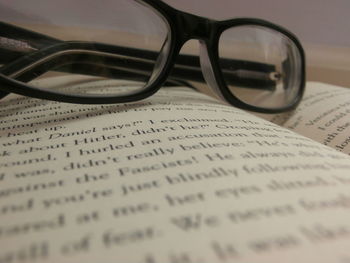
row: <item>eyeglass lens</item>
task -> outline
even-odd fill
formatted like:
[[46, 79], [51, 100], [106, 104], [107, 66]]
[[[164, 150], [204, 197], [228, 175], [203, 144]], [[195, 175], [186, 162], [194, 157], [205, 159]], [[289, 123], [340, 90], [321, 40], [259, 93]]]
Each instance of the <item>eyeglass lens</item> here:
[[[22, 80], [43, 78], [48, 76], [77, 75], [77, 80], [82, 74], [87, 78], [101, 81], [100, 85], [93, 87], [81, 83], [70, 86], [45, 86], [46, 81], [40, 89], [53, 89], [64, 94], [117, 96], [127, 95], [141, 91], [144, 87], [156, 74], [167, 55], [166, 45], [169, 27], [165, 19], [151, 8], [136, 1], [122, 0], [115, 1], [106, 5], [96, 1], [89, 1], [89, 8], [85, 9], [71, 1], [62, 0], [59, 5], [53, 5], [44, 0], [37, 0], [43, 3], [34, 6], [42, 6], [45, 10], [45, 14], [31, 4], [16, 5], [16, 1], [3, 3], [4, 9], [0, 13], [3, 21], [9, 23], [62, 40], [90, 43], [88, 48], [70, 48], [70, 45], [55, 43], [56, 48], [48, 49], [43, 56], [37, 55], [34, 63], [30, 63], [28, 59], [20, 59], [28, 55], [32, 56], [42, 48], [32, 39], [17, 39], [0, 33], [0, 49], [4, 48], [6, 52], [11, 54], [1, 70], [11, 77]], [[110, 52], [97, 48], [96, 42], [107, 44], [122, 48], [112, 48]], [[102, 82], [111, 79], [119, 80], [112, 85]], [[11, 72], [11, 67], [16, 60], [17, 70]], [[11, 10], [16, 10], [17, 16], [10, 16]], [[136, 52], [140, 50], [145, 50], [151, 52]], [[35, 86], [36, 82], [28, 82]]]
[[300, 53], [292, 40], [276, 30], [256, 25], [244, 25], [230, 28], [223, 32], [219, 41], [219, 47], [220, 67], [225, 81], [230, 91], [233, 95], [244, 103], [258, 107], [273, 109], [284, 107], [290, 105], [296, 98], [299, 90], [301, 78], [301, 58]]

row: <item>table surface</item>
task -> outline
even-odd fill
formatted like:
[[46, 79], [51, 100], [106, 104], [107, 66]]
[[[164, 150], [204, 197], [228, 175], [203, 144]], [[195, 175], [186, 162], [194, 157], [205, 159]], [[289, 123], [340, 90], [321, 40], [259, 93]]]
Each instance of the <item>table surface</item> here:
[[341, 47], [331, 46], [317, 45], [305, 45], [305, 50], [307, 61], [307, 80], [312, 81], [318, 81], [333, 84], [350, 88], [350, 47]]

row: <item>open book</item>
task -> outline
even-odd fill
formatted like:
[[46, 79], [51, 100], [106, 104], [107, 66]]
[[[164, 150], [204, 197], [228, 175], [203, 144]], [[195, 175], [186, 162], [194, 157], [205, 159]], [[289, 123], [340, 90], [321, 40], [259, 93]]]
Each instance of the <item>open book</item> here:
[[[292, 113], [268, 116], [271, 122], [234, 108], [188, 88], [164, 88], [151, 98], [138, 103], [100, 106], [66, 104], [11, 95], [0, 102], [0, 263], [29, 262], [134, 262], [142, 263], [253, 262], [350, 262], [350, 191], [350, 90], [317, 83], [310, 83], [303, 103]], [[102, 85], [111, 86], [113, 82], [98, 79], [94, 82], [75, 81], [59, 78], [47, 79], [52, 85]]]

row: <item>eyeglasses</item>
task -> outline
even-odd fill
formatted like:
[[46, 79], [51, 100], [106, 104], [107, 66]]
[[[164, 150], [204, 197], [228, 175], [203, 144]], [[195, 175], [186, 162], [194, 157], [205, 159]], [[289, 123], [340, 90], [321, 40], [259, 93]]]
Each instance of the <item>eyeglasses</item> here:
[[[44, 23], [51, 20], [51, 27], [47, 29], [48, 25], [39, 26], [40, 16], [37, 22], [26, 25], [26, 29], [8, 21], [0, 23], [0, 98], [12, 93], [38, 98], [65, 102], [91, 104], [124, 103], [143, 99], [153, 94], [165, 83], [176, 85], [176, 80], [205, 81], [216, 94], [231, 105], [248, 110], [266, 113], [277, 113], [295, 108], [301, 99], [305, 84], [305, 60], [302, 46], [294, 35], [281, 27], [263, 20], [247, 18], [216, 21], [177, 10], [158, 0], [146, 0], [132, 1], [128, 0], [110, 1], [107, 6], [103, 1], [95, 1], [96, 5], [82, 11], [82, 6], [76, 7], [69, 1], [62, 1], [51, 11], [46, 9]], [[38, 86], [34, 80], [49, 76], [61, 75], [63, 74], [76, 74], [88, 76], [95, 80], [115, 79], [114, 85], [93, 85], [89, 87], [78, 85], [60, 87]], [[189, 39], [198, 39], [200, 44], [200, 55], [179, 55], [180, 49]], [[92, 19], [93, 12], [102, 14], [97, 20]], [[31, 13], [35, 9], [16, 11]], [[53, 34], [60, 34], [64, 37], [57, 37]], [[64, 14], [59, 12], [60, 8], [64, 10]]]

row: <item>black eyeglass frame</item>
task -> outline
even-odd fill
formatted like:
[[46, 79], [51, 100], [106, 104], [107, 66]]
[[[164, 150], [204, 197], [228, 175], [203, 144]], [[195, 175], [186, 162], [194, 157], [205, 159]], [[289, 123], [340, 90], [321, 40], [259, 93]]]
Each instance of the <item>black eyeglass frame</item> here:
[[[142, 0], [137, 2], [147, 5], [157, 11], [165, 20], [169, 26], [168, 39], [169, 37], [167, 58], [162, 68], [153, 79], [144, 86], [143, 89], [134, 94], [119, 96], [71, 95], [53, 91], [40, 89], [0, 74], [0, 98], [3, 90], [3, 94], [10, 93], [15, 93], [31, 97], [64, 102], [84, 104], [107, 104], [132, 102], [144, 99], [152, 95], [159, 90], [170, 74], [181, 48], [185, 42], [191, 39], [197, 39], [207, 47], [207, 52], [211, 65], [212, 72], [222, 97], [229, 103], [234, 106], [247, 110], [264, 113], [277, 113], [287, 111], [295, 108], [300, 101], [303, 95], [305, 87], [305, 57], [303, 49], [300, 43], [294, 34], [283, 28], [267, 21], [253, 18], [239, 18], [221, 21], [217, 21], [180, 11], [171, 7], [163, 2], [158, 0]], [[219, 39], [222, 33], [229, 28], [243, 25], [262, 26], [279, 32], [291, 40], [295, 45], [299, 53], [301, 59], [300, 64], [300, 86], [294, 100], [290, 104], [280, 108], [272, 109], [254, 106], [243, 102], [233, 95], [226, 84], [219, 63]], [[108, 48], [108, 45], [101, 45], [102, 48]], [[77, 44], [67, 42], [67, 45], [73, 45]]]

